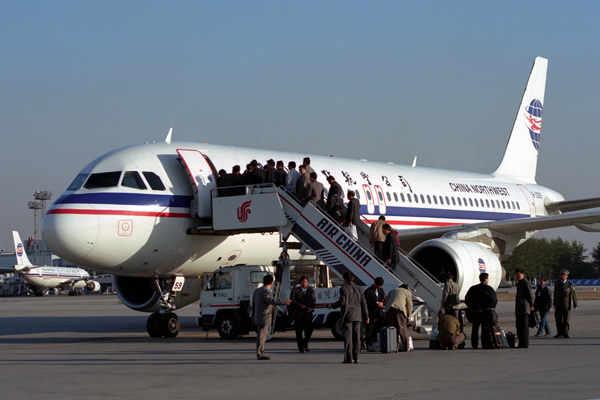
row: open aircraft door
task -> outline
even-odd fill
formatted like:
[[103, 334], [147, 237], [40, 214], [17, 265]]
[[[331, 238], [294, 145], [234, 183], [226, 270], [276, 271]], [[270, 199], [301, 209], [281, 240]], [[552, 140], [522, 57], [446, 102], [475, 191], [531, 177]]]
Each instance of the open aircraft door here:
[[194, 199], [190, 207], [190, 215], [193, 217], [197, 216], [201, 218], [211, 218], [211, 190], [216, 188], [216, 180], [211, 167], [205, 156], [199, 150], [179, 149], [177, 151], [181, 159], [182, 164], [187, 171], [193, 187]]
[[374, 199], [372, 191], [369, 185], [365, 184], [363, 184], [363, 191], [365, 195], [365, 199], [367, 204], [367, 213], [372, 215], [375, 211], [374, 208]]
[[383, 190], [380, 185], [376, 185], [374, 186], [379, 207], [379, 214], [381, 215], [385, 215], [386, 213], [386, 202]]

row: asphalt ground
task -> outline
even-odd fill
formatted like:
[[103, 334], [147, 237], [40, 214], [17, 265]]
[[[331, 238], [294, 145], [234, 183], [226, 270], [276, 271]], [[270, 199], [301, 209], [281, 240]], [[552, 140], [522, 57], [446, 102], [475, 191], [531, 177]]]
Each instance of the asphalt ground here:
[[[180, 335], [172, 339], [151, 339], [145, 332], [146, 314], [135, 312], [120, 304], [115, 295], [47, 296], [41, 298], [0, 298], [0, 399], [256, 399], [261, 397], [293, 399], [338, 399], [522, 399], [526, 398], [555, 399], [600, 399], [600, 300], [582, 301], [571, 317], [571, 339], [535, 338], [533, 329], [530, 349], [480, 350], [441, 351], [428, 349], [428, 336], [413, 333], [416, 351], [396, 354], [362, 353], [359, 364], [341, 364], [343, 356], [342, 343], [334, 340], [328, 330], [315, 330], [310, 353], [297, 352], [293, 332], [280, 333], [265, 346], [271, 361], [257, 361], [255, 354], [255, 334], [232, 341], [221, 340], [216, 333], [205, 334], [195, 324], [199, 306], [192, 305], [179, 311], [182, 328]], [[500, 326], [507, 331], [514, 331], [513, 302], [499, 302]], [[551, 327], [555, 332], [554, 317], [550, 316]]]

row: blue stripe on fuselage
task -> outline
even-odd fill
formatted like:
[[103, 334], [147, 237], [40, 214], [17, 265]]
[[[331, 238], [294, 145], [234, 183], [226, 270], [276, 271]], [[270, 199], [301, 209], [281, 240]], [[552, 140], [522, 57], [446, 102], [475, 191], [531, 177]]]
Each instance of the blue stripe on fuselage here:
[[[529, 217], [529, 214], [525, 214], [504, 212], [482, 211], [473, 210], [428, 208], [412, 207], [392, 206], [386, 205], [386, 217], [407, 217], [430, 218], [458, 219], [463, 220], [503, 220], [521, 218]], [[360, 208], [360, 213], [364, 215], [368, 215], [368, 206], [362, 204]], [[378, 206], [372, 206], [377, 207], [374, 214], [377, 214]]]
[[54, 205], [65, 204], [98, 204], [127, 205], [150, 206], [177, 207], [189, 208], [193, 196], [173, 195], [140, 194], [136, 193], [118, 193], [112, 192], [110, 193], [95, 193], [73, 194], [64, 194], [55, 201]]

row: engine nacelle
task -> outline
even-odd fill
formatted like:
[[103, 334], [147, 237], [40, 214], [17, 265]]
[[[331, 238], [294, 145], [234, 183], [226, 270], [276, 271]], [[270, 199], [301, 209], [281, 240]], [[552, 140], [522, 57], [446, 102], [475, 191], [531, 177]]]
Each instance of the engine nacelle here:
[[470, 287], [479, 283], [479, 274], [485, 272], [489, 274], [489, 285], [497, 289], [502, 279], [503, 272], [499, 259], [486, 245], [480, 243], [441, 238], [427, 241], [414, 248], [410, 254], [413, 258], [439, 280], [444, 283], [447, 272], [451, 272], [460, 289], [459, 295], [462, 300]]
[[[116, 292], [120, 300], [128, 307], [137, 311], [154, 312], [158, 312], [161, 308], [158, 302], [161, 296], [158, 292], [154, 290], [154, 278], [149, 278], [118, 276], [113, 275], [113, 282]], [[198, 300], [199, 300], [202, 287], [201, 280], [196, 278], [186, 279], [181, 291], [176, 292], [172, 299], [172, 303], [176, 309], [182, 308]]]
[[99, 292], [101, 287], [100, 283], [96, 281], [90, 281], [86, 283], [86, 289], [91, 292]]

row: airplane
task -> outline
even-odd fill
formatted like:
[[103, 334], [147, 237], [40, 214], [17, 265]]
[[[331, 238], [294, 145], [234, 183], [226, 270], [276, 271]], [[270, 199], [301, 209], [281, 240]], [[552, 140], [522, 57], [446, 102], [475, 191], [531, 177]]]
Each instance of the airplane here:
[[[33, 265], [29, 260], [22, 243], [20, 236], [17, 231], [12, 231], [13, 235], [17, 265], [14, 265], [13, 269], [16, 274], [27, 281], [31, 285], [41, 288], [55, 288], [70, 289], [69, 295], [77, 293], [72, 289], [80, 289], [85, 288], [92, 292], [98, 292], [100, 289], [100, 283], [94, 280], [87, 271], [81, 268], [73, 267], [63, 267], [42, 265], [38, 266]], [[44, 292], [35, 291], [36, 297]]]
[[[202, 289], [198, 276], [225, 266], [237, 264], [269, 264], [280, 255], [279, 234], [193, 235], [194, 230], [211, 222], [211, 192], [215, 189], [218, 168], [230, 170], [235, 164], [243, 166], [252, 160], [300, 161], [307, 155], [187, 142], [171, 142], [172, 129], [164, 142], [152, 142], [120, 148], [99, 157], [82, 169], [63, 194], [54, 203], [42, 221], [42, 236], [55, 254], [75, 264], [114, 274], [114, 285], [120, 299], [128, 307], [138, 311], [151, 312], [147, 326], [158, 322], [163, 330], [175, 337], [179, 328], [177, 317], [172, 311], [197, 301]], [[344, 190], [353, 189], [361, 204], [360, 211], [366, 221], [375, 221], [382, 214], [397, 231], [403, 248], [437, 279], [451, 271], [459, 285], [461, 298], [482, 272], [490, 273], [490, 285], [497, 289], [503, 275], [501, 263], [511, 255], [514, 249], [542, 229], [570, 226], [592, 232], [600, 232], [600, 212], [584, 210], [600, 206], [600, 198], [567, 201], [560, 193], [535, 183], [548, 60], [536, 57], [502, 160], [492, 174], [484, 174], [319, 156], [309, 156], [320, 178], [334, 176]], [[297, 260], [303, 257], [299, 251], [290, 251], [290, 259]]]

